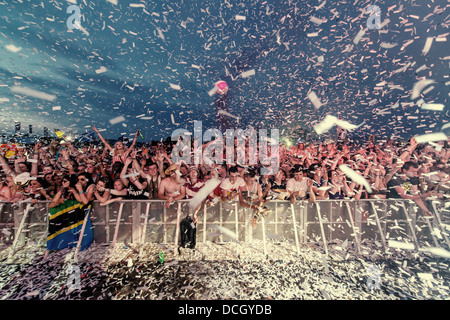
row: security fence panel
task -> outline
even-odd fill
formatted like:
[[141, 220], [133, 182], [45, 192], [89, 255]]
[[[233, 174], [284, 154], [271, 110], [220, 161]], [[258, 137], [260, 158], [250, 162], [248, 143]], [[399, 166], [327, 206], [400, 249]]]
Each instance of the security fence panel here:
[[[328, 245], [347, 240], [349, 244], [354, 244], [360, 253], [361, 245], [367, 241], [374, 242], [381, 249], [387, 250], [395, 242], [414, 250], [433, 247], [441, 247], [449, 249], [449, 211], [445, 201], [427, 201], [427, 205], [434, 214], [432, 219], [425, 219], [415, 202], [399, 199], [365, 199], [363, 200], [319, 200], [313, 203], [306, 201], [298, 201], [293, 205], [289, 201], [275, 200], [263, 204], [271, 211], [263, 217], [259, 217], [256, 224], [252, 225], [254, 214], [252, 209], [242, 207], [236, 202], [202, 204], [197, 213], [197, 243], [213, 242], [218, 244], [228, 242], [250, 243], [254, 241], [263, 246], [266, 253], [266, 245], [283, 243], [291, 245], [298, 252], [300, 247], [309, 243], [319, 244], [327, 254]], [[165, 201], [155, 200], [123, 200], [104, 205], [93, 201], [91, 216], [95, 242], [108, 244], [123, 243], [133, 243], [138, 244], [151, 243], [176, 246], [180, 240], [179, 222], [185, 217], [194, 213], [187, 200], [177, 201], [166, 208]], [[48, 229], [48, 201], [42, 201], [32, 204], [28, 202], [18, 203], [0, 202], [0, 250], [14, 247], [13, 251], [28, 243], [33, 243], [45, 246]]]

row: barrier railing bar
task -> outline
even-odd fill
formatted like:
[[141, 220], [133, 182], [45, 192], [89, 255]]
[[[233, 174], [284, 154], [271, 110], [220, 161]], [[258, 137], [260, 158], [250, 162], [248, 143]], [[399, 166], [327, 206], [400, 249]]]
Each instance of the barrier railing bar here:
[[141, 236], [140, 246], [139, 251], [139, 259], [142, 255], [143, 249], [145, 240], [147, 227], [149, 211], [150, 211], [151, 204], [152, 203], [148, 202], [146, 208], [145, 216], [144, 220], [144, 224]]
[[[411, 231], [411, 235], [412, 237], [417, 250], [418, 250], [420, 246], [419, 246], [416, 235], [415, 230], [412, 224], [412, 221], [410, 217], [407, 209], [404, 202], [401, 202], [401, 205], [405, 214], [407, 221], [408, 224]], [[431, 229], [430, 231], [432, 231]]]
[[322, 237], [326, 257], [328, 257], [328, 253], [327, 242], [323, 225], [323, 223], [321, 215], [320, 207], [318, 203], [316, 203], [316, 207], [319, 220]]
[[120, 223], [122, 213], [124, 204], [125, 203], [121, 202], [120, 205], [118, 214], [116, 222], [115, 230], [113, 239], [111, 247], [111, 249], [113, 249], [115, 245], [117, 239]]
[[291, 202], [291, 208], [293, 224], [294, 233], [296, 248], [298, 256], [300, 253], [299, 241], [297, 231], [297, 223], [296, 225], [295, 211], [294, 206]]
[[370, 202], [372, 209], [375, 215], [376, 222], [381, 239], [384, 250], [386, 251], [386, 237], [383, 231], [381, 224], [376, 207], [375, 206], [374, 202]]
[[10, 252], [8, 256], [8, 260], [10, 260], [13, 256], [14, 255], [16, 246], [19, 239], [25, 223], [26, 217], [27, 219], [28, 214], [32, 207], [31, 208], [31, 203], [27, 203], [27, 205], [25, 209], [24, 208], [23, 216], [20, 223], [19, 227], [16, 232], [15, 238], [12, 246], [12, 250]]
[[[380, 202], [380, 199], [366, 199], [357, 201], [344, 199], [340, 201], [341, 206], [340, 215], [346, 214], [342, 211], [346, 206], [358, 251], [360, 253], [361, 235], [361, 229], [357, 227], [357, 222], [354, 218], [350, 207], [350, 203], [354, 203], [354, 212], [358, 213], [355, 209], [362, 206], [366, 202], [370, 205], [375, 215], [378, 232], [381, 236], [383, 246], [386, 250], [387, 245], [385, 233], [383, 227], [379, 210], [376, 206], [376, 201]], [[295, 242], [298, 253], [300, 248], [300, 244], [307, 240], [307, 228], [309, 223], [313, 224], [318, 222], [308, 222], [308, 204], [300, 206], [299, 216], [296, 216], [297, 209], [291, 204], [291, 212], [293, 219]], [[248, 222], [251, 218], [249, 211], [239, 207], [237, 202], [230, 203], [234, 209], [234, 228], [239, 239], [239, 231], [244, 223], [245, 237], [252, 241], [255, 229], [250, 226]], [[420, 246], [418, 240], [418, 236], [414, 227], [414, 220], [411, 220], [411, 212], [408, 211], [405, 205], [406, 200], [400, 199], [383, 199], [383, 206], [385, 213], [383, 220], [387, 225], [389, 222], [387, 211], [392, 200], [401, 204], [416, 248], [418, 250]], [[443, 238], [448, 247], [449, 245], [448, 232], [443, 225], [436, 207], [436, 203], [432, 201], [433, 211], [438, 226], [441, 230], [442, 237], [436, 239], [433, 227], [431, 225], [429, 219], [425, 219], [433, 241], [436, 246], [443, 243]], [[331, 204], [329, 212], [330, 216], [328, 221], [323, 220], [320, 211], [324, 209], [320, 206], [321, 202], [331, 202], [328, 200], [318, 200], [314, 203], [319, 214], [319, 222], [324, 242], [324, 249], [328, 255], [326, 236], [324, 225], [333, 225], [341, 223], [340, 221], [334, 221], [333, 213], [340, 208], [334, 208]], [[139, 203], [146, 202], [150, 212], [151, 203], [161, 203], [161, 200], [144, 200], [140, 201], [132, 200], [121, 201], [117, 220], [115, 224], [114, 236], [111, 247], [113, 248], [117, 242], [119, 230], [122, 218], [125, 213], [123, 211], [125, 203]], [[275, 212], [274, 219], [264, 220], [262, 233], [263, 241], [266, 241], [267, 226], [274, 225], [272, 229], [277, 235], [280, 230], [278, 224], [284, 222], [278, 220], [280, 207], [278, 202], [290, 205], [289, 202], [281, 200], [274, 200]], [[145, 243], [145, 234], [148, 222], [148, 217], [142, 231], [142, 224], [135, 221], [137, 215], [141, 220], [140, 209], [138, 213], [136, 208], [141, 206], [133, 206], [131, 216], [134, 220], [132, 222], [132, 232], [136, 232], [135, 242]], [[175, 223], [177, 224], [176, 228], [179, 228], [179, 219], [183, 210], [182, 205], [190, 200], [178, 200], [177, 221], [167, 221], [168, 216], [168, 212], [164, 206], [164, 219], [155, 223], [163, 225], [164, 238], [164, 242], [168, 243], [168, 236], [167, 228]], [[204, 205], [203, 228], [203, 242], [205, 243], [207, 239], [207, 226], [215, 224], [224, 225], [224, 212], [225, 208], [221, 202], [214, 210], [218, 210], [220, 214], [220, 220], [207, 223], [208, 206]], [[16, 229], [14, 240], [14, 248], [20, 243], [22, 234], [24, 234], [25, 226], [30, 223], [23, 216], [21, 221], [15, 218], [15, 223], [5, 222], [0, 222], [0, 228], [11, 225], [17, 226], [20, 221], [19, 229]], [[109, 243], [111, 230], [109, 226], [110, 206], [106, 206], [106, 239]], [[3, 212], [8, 204], [4, 202], [0, 202], [0, 213]], [[174, 241], [171, 233], [169, 242], [178, 242], [179, 230], [175, 237]], [[239, 221], [242, 211], [239, 210], [244, 210], [245, 222]], [[45, 204], [48, 213], [48, 201], [39, 201], [38, 204]], [[9, 211], [4, 221], [9, 221]], [[232, 225], [233, 221], [228, 219], [226, 223]], [[335, 233], [330, 232], [330, 238], [334, 238]], [[48, 231], [48, 215], [45, 221]], [[44, 222], [38, 221], [37, 225], [44, 225]], [[95, 224], [98, 225], [103, 225], [103, 221]], [[258, 238], [261, 234], [258, 227]], [[222, 234], [219, 241], [223, 241]], [[289, 206], [285, 208], [289, 211]], [[217, 211], [213, 214], [217, 216]], [[17, 217], [17, 213], [12, 215]], [[231, 210], [226, 209], [228, 213]], [[342, 201], [345, 205], [343, 208]], [[93, 207], [91, 211], [95, 211]]]
[[436, 205], [432, 200], [432, 206], [434, 213], [435, 216], [438, 222], [438, 224], [441, 230], [441, 234], [442, 234], [446, 243], [448, 249], [449, 248], [450, 250], [450, 245], [449, 240], [447, 235], [447, 231], [443, 225], [441, 220], [440, 215], [436, 207]]
[[356, 229], [353, 218], [352, 211], [351, 213], [349, 202], [345, 202], [346, 207], [349, 215], [350, 222], [354, 235], [355, 240], [357, 247], [357, 251], [359, 254], [361, 250], [359, 236], [359, 230]]

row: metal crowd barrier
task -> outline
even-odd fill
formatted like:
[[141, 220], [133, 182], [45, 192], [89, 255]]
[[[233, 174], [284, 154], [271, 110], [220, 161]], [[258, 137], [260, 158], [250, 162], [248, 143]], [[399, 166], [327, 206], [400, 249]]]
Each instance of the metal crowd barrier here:
[[[447, 211], [443, 201], [428, 201], [427, 203], [434, 215], [433, 219], [422, 219], [420, 211], [412, 201], [399, 199], [368, 200], [319, 200], [313, 203], [298, 201], [293, 205], [287, 201], [276, 200], [265, 203], [266, 207], [272, 209], [272, 213], [265, 218], [260, 218], [256, 226], [252, 227], [251, 222], [253, 211], [240, 206], [238, 202], [218, 203], [213, 206], [203, 205], [198, 212], [197, 235], [197, 242], [204, 243], [209, 241], [218, 243], [231, 242], [250, 243], [254, 240], [262, 241], [266, 253], [266, 243], [290, 242], [298, 253], [302, 245], [312, 242], [319, 243], [327, 255], [329, 245], [337, 240], [346, 241], [360, 253], [361, 245], [368, 238], [385, 251], [390, 240], [404, 243], [416, 250], [425, 247], [439, 247], [450, 248], [448, 238], [449, 228]], [[156, 200], [124, 200], [104, 205], [93, 201], [91, 216], [95, 242], [108, 244], [113, 247], [117, 243], [125, 242], [139, 244], [142, 249], [144, 243], [172, 244], [177, 247], [180, 237], [179, 222], [187, 215], [192, 213], [187, 200], [177, 201], [168, 208], [164, 208], [164, 201]], [[0, 202], [0, 251], [12, 246], [20, 246], [30, 242], [45, 245], [48, 226], [48, 201], [41, 201], [34, 204], [26, 203], [15, 204]]]

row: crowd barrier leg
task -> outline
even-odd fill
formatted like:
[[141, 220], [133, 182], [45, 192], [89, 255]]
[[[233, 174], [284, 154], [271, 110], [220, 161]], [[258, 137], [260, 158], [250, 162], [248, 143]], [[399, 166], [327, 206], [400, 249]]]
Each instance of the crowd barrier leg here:
[[11, 252], [8, 255], [8, 260], [11, 259], [15, 252], [15, 249], [16, 247], [21, 234], [25, 223], [25, 221], [28, 215], [29, 211], [31, 211], [31, 205], [32, 204], [28, 203], [24, 211], [23, 216], [20, 223], [14, 239]]
[[361, 251], [360, 245], [359, 234], [359, 230], [356, 230], [352, 213], [348, 202], [345, 202], [346, 207], [349, 215], [350, 222], [354, 235], [358, 254], [360, 254], [360, 249]]
[[177, 215], [177, 220], [175, 236], [174, 243], [174, 254], [175, 256], [178, 255], [178, 249], [177, 251], [178, 245], [178, 239], [180, 231], [180, 226], [181, 208], [181, 202], [178, 202]]
[[294, 206], [295, 205], [291, 204], [291, 208], [293, 223], [294, 234], [296, 246], [297, 253], [299, 256], [300, 252], [299, 241], [297, 232], [297, 228], [295, 214]]
[[146, 208], [145, 216], [144, 221], [143, 229], [141, 234], [141, 238], [140, 245], [139, 254], [138, 258], [140, 258], [142, 255], [144, 245], [146, 234], [147, 225], [148, 221], [148, 217], [151, 205], [151, 202], [148, 202]]
[[[222, 229], [223, 226], [223, 207], [222, 203], [220, 203], [219, 212], [219, 224]], [[223, 241], [223, 237], [222, 232], [219, 236], [219, 243], [222, 243]]]
[[450, 245], [446, 230], [442, 223], [439, 213], [436, 207], [435, 203], [432, 202], [432, 206], [434, 213], [435, 216], [438, 222], [438, 224], [441, 230], [441, 232], [443, 236], [446, 243], [448, 249], [449, 248], [450, 250]]
[[386, 251], [386, 237], [383, 231], [380, 220], [378, 214], [377, 210], [373, 202], [371, 201], [370, 203], [375, 216], [377, 226], [380, 234], [382, 245], [385, 251]]
[[[401, 205], [406, 216], [407, 222], [411, 231], [411, 234], [417, 250], [419, 250], [419, 246], [414, 228], [412, 224], [412, 221], [410, 217], [407, 209], [403, 201], [402, 200]], [[431, 229], [430, 231], [432, 231]]]
[[75, 252], [72, 258], [72, 262], [76, 263], [78, 262], [77, 258], [78, 256], [83, 238], [85, 229], [86, 228], [86, 224], [90, 215], [92, 204], [87, 208], [85, 215], [83, 222], [83, 223], [79, 237], [78, 242], [76, 247]]
[[324, 247], [326, 257], [328, 257], [328, 251], [326, 238], [321, 215], [320, 207], [319, 203], [316, 202], [316, 207], [319, 220], [320, 228], [321, 230]]
[[263, 239], [263, 244], [264, 254], [267, 259], [268, 256], [267, 252], [266, 239], [265, 225], [265, 221], [264, 217], [261, 216], [262, 233]]
[[115, 246], [118, 234], [120, 223], [122, 213], [124, 204], [125, 203], [121, 202], [120, 205], [118, 214], [116, 223], [114, 235], [113, 240], [111, 245], [111, 249], [113, 249]]
[[204, 206], [203, 215], [203, 243], [206, 243], [206, 236], [207, 231], [206, 227], [207, 215], [207, 205], [205, 202]]

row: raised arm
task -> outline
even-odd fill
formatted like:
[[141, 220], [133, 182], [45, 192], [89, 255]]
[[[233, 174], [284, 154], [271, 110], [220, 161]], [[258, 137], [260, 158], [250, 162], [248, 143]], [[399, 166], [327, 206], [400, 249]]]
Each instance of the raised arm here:
[[109, 148], [107, 149], [111, 151], [113, 150], [113, 146], [112, 148], [99, 132], [93, 124], [93, 129], [98, 135], [101, 140], [104, 144], [106, 148]]

